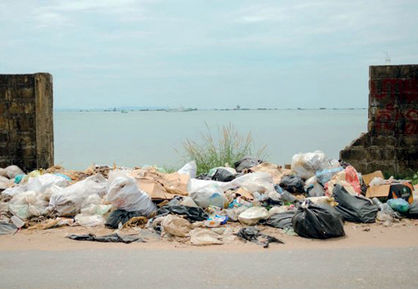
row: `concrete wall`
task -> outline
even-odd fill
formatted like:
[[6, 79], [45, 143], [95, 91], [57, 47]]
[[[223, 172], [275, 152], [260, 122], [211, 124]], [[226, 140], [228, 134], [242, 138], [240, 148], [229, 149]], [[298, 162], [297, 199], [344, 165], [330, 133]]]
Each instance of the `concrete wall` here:
[[405, 176], [418, 171], [418, 65], [390, 65], [386, 66], [369, 66], [369, 99], [368, 122], [368, 132], [361, 136], [340, 152], [340, 158], [350, 163], [363, 173], [368, 173], [380, 169], [389, 175]]
[[53, 129], [53, 98], [52, 75], [45, 73], [37, 73], [35, 74], [9, 75], [0, 75], [0, 167], [5, 167], [11, 164], [17, 165], [26, 171], [32, 170], [38, 168], [46, 168], [52, 166], [54, 162]]

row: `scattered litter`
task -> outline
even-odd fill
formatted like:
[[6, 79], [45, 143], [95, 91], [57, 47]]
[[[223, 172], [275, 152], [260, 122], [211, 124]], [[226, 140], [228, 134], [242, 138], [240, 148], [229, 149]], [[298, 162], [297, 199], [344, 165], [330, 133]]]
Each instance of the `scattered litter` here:
[[66, 237], [73, 240], [83, 241], [87, 241], [106, 242], [120, 242], [128, 244], [134, 242], [145, 242], [145, 240], [144, 240], [137, 235], [121, 235], [117, 233], [101, 236], [97, 236], [93, 234], [85, 234], [79, 235], [73, 234]]
[[[105, 242], [143, 242], [148, 239], [172, 241], [196, 246], [219, 245], [231, 242], [238, 238], [268, 247], [271, 242], [284, 243], [273, 236], [262, 234], [263, 229], [293, 236], [321, 239], [345, 236], [343, 221], [362, 223], [378, 222], [377, 226], [388, 227], [405, 225], [405, 218], [418, 218], [418, 203], [414, 198], [414, 188], [410, 180], [385, 179], [383, 173], [379, 171], [364, 175], [348, 164], [329, 158], [321, 151], [293, 155], [291, 166], [282, 167], [253, 157], [245, 157], [233, 163], [234, 169], [227, 164], [211, 169], [197, 177], [197, 165], [195, 161], [188, 162], [176, 172], [170, 173], [156, 167], [145, 167], [125, 168], [103, 165], [92, 165], [84, 171], [67, 170], [59, 165], [26, 173], [16, 166], [10, 166], [4, 169], [0, 168], [0, 234], [13, 234], [21, 230], [44, 230], [67, 226], [85, 226], [87, 231], [102, 230], [104, 225], [118, 233], [101, 236], [92, 234], [70, 235], [69, 239]], [[120, 231], [137, 231], [138, 235], [119, 235]], [[367, 225], [356, 225], [363, 231], [367, 232], [374, 228]]]
[[192, 228], [190, 222], [185, 219], [182, 218], [175, 215], [168, 215], [162, 220], [161, 225], [163, 229], [163, 231], [172, 235], [179, 237], [186, 237]]
[[284, 244], [284, 242], [276, 238], [276, 237], [260, 233], [260, 230], [254, 227], [243, 227], [245, 228], [241, 228], [237, 234], [238, 237], [244, 240], [248, 241], [253, 242], [264, 247], [264, 248], [268, 248], [270, 243], [277, 243]]
[[4, 235], [13, 234], [17, 232], [18, 228], [13, 224], [6, 223], [4, 222], [0, 222], [0, 235]]
[[219, 245], [223, 244], [222, 237], [218, 234], [209, 229], [195, 228], [190, 233], [190, 238], [191, 244], [196, 246], [215, 245]]

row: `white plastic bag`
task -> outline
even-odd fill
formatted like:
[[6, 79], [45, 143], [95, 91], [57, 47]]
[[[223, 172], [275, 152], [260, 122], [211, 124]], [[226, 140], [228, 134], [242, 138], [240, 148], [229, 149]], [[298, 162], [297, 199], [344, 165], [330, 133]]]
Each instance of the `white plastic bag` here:
[[44, 193], [45, 191], [53, 185], [55, 185], [59, 187], [64, 187], [68, 186], [69, 182], [64, 177], [52, 174], [45, 174], [35, 177], [30, 177], [27, 182], [26, 185], [26, 190], [27, 190]]
[[303, 153], [295, 154], [292, 158], [291, 169], [295, 172], [297, 176], [301, 177], [303, 179], [308, 179], [313, 176], [314, 176], [316, 171], [321, 170], [327, 168], [331, 165], [327, 160], [325, 154], [321, 151], [314, 151], [316, 152]]
[[2, 168], [0, 168], [0, 176], [7, 177], [8, 178], [6, 169]]
[[90, 227], [100, 226], [104, 226], [105, 220], [102, 216], [98, 215], [89, 215], [79, 214], [75, 216], [75, 222], [81, 226]]
[[140, 211], [141, 215], [148, 216], [152, 214], [156, 209], [156, 207], [147, 194], [138, 188], [135, 180], [131, 177], [121, 175], [115, 178], [114, 178], [109, 187], [108, 193], [106, 197], [109, 202], [116, 208], [128, 211]]
[[224, 195], [224, 193], [222, 189], [220, 189], [218, 185], [214, 183], [210, 184], [206, 186], [201, 188], [201, 189], [190, 194], [190, 196], [197, 205], [202, 208], [206, 208], [210, 206], [215, 206], [220, 208], [224, 208], [227, 203], [227, 201]]
[[16, 175], [23, 174], [25, 173], [17, 166], [15, 165], [11, 165], [7, 167], [6, 166], [5, 170], [8, 178], [10, 179], [14, 179]]
[[57, 211], [60, 216], [73, 216], [80, 212], [83, 203], [89, 196], [93, 195], [97, 195], [101, 197], [105, 195], [107, 190], [108, 184], [107, 180], [101, 175], [97, 174], [67, 187], [62, 189], [57, 189], [60, 187], [54, 187], [56, 191], [52, 193], [49, 204], [49, 209], [53, 209]]
[[2, 193], [2, 195], [8, 196], [12, 196], [12, 197], [20, 193], [22, 193], [26, 191], [26, 187], [23, 185], [14, 185], [16, 186], [9, 187], [5, 189]]
[[186, 174], [190, 176], [190, 178], [196, 178], [197, 168], [196, 162], [194, 160], [192, 161], [187, 163], [181, 168], [177, 171], [180, 174]]
[[231, 182], [223, 182], [208, 180], [203, 180], [191, 178], [188, 184], [187, 190], [190, 196], [193, 192], [198, 192], [215, 186], [219, 191], [224, 192], [229, 189], [230, 189], [237, 185], [235, 185]]
[[0, 176], [0, 190], [3, 190], [9, 187], [12, 183], [12, 181], [7, 178], [3, 176]]
[[263, 207], [251, 207], [246, 210], [240, 214], [238, 218], [240, 222], [246, 225], [254, 225], [258, 223], [261, 219], [266, 219], [268, 216], [268, 211]]
[[81, 205], [81, 214], [86, 215], [103, 215], [105, 214], [111, 209], [112, 205], [107, 205], [103, 204], [103, 199], [101, 198], [96, 194], [88, 196]]
[[256, 173], [251, 173], [243, 175], [231, 181], [232, 187], [240, 187], [252, 193], [259, 192], [257, 193], [263, 194], [273, 192], [275, 191], [274, 188], [273, 178], [272, 178], [271, 174], [264, 172], [254, 172]]
[[27, 219], [33, 216], [39, 216], [44, 214], [46, 209], [48, 205], [48, 201], [44, 198], [43, 194], [31, 191], [27, 191], [22, 193], [16, 194], [9, 202], [9, 211], [14, 215], [22, 219]]

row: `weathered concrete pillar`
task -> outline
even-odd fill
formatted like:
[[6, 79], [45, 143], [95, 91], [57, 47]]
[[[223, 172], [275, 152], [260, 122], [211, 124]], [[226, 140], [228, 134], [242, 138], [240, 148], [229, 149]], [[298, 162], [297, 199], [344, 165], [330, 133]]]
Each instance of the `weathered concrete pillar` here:
[[399, 176], [405, 176], [418, 171], [418, 65], [388, 65], [386, 66], [370, 66], [368, 125], [368, 132], [340, 152], [340, 158], [350, 163], [363, 173], [368, 173], [379, 169], [388, 174]]
[[39, 168], [46, 168], [52, 166], [54, 162], [53, 127], [53, 93], [52, 76], [48, 73], [37, 73], [33, 74], [9, 75], [0, 75], [0, 168], [13, 164], [17, 165], [27, 171]]

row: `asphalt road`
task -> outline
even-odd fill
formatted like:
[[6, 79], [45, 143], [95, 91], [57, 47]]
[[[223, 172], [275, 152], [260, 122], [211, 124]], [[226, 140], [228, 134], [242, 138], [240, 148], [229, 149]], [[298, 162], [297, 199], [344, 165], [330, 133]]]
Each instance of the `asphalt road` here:
[[322, 249], [286, 250], [269, 249], [249, 252], [242, 251], [230, 252], [222, 250], [142, 250], [120, 249], [98, 249], [55, 251], [0, 251], [0, 288], [91, 288], [180, 288], [184, 289], [195, 288], [317, 288], [325, 289], [330, 288], [418, 288], [418, 247], [412, 248], [361, 248], [320, 250]]

